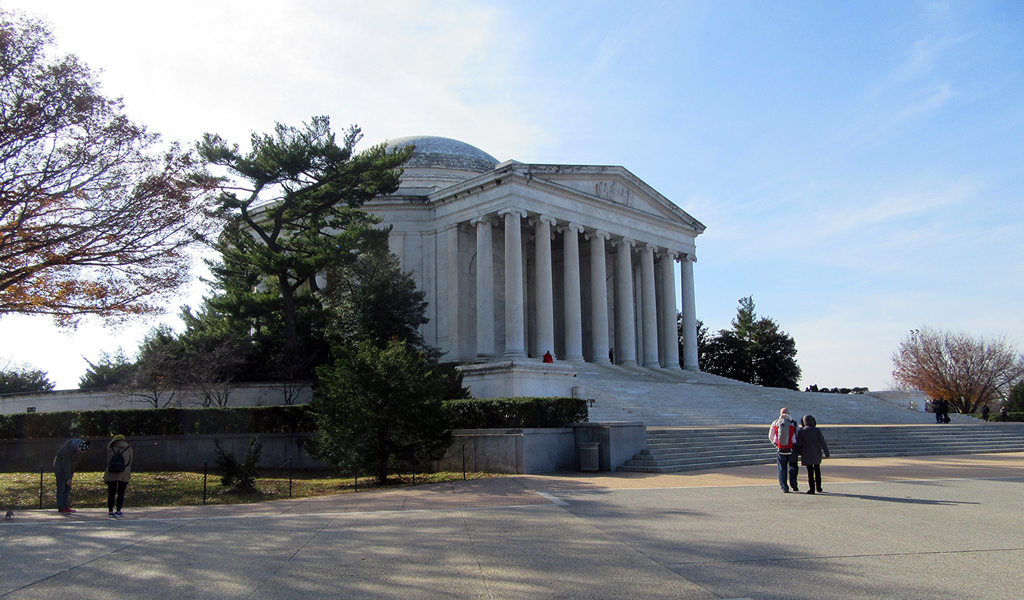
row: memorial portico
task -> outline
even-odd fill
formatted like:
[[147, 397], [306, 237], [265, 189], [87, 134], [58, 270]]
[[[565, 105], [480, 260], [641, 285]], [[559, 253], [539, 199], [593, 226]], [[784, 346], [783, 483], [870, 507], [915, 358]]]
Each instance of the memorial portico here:
[[556, 363], [539, 368], [568, 373], [573, 365], [611, 363], [637, 369], [680, 369], [676, 311], [682, 310], [683, 369], [697, 370], [696, 315], [694, 304], [694, 240], [705, 227], [622, 167], [574, 165], [533, 165], [510, 161], [500, 163], [474, 147], [450, 139], [428, 137], [393, 141], [392, 145], [416, 144], [417, 148], [405, 169], [398, 193], [369, 202], [365, 207], [391, 226], [391, 248], [427, 295], [429, 323], [423, 329], [424, 340], [446, 352], [446, 359], [481, 365], [474, 373], [532, 368], [549, 351]]

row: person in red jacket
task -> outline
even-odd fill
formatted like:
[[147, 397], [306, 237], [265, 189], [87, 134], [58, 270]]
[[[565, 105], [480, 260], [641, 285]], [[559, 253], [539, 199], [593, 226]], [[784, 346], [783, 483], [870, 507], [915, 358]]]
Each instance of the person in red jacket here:
[[782, 408], [778, 419], [771, 424], [768, 439], [775, 445], [778, 456], [778, 476], [780, 485], [784, 493], [789, 493], [791, 488], [795, 493], [799, 491], [797, 481], [799, 470], [796, 449], [797, 428], [795, 422], [790, 417], [788, 408]]

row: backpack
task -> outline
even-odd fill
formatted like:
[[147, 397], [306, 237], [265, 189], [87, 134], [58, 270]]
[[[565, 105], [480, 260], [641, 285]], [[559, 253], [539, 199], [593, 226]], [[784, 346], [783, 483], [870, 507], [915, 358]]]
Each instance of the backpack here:
[[793, 435], [795, 427], [795, 422], [785, 417], [780, 417], [773, 425], [776, 431], [776, 447], [780, 453], [785, 453], [793, 449]]
[[126, 467], [126, 463], [123, 455], [124, 449], [117, 451], [115, 451], [107, 465], [107, 471], [113, 473], [120, 473], [124, 471]]

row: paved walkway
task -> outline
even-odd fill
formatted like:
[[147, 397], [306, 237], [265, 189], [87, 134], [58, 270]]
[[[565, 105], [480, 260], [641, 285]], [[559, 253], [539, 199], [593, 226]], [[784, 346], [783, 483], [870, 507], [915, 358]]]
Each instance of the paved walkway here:
[[1024, 454], [828, 460], [822, 466], [826, 495], [781, 494], [772, 465], [666, 475], [630, 474], [519, 476], [253, 505], [131, 509], [124, 520], [111, 521], [102, 510], [84, 510], [68, 518], [51, 511], [24, 511], [0, 525], [0, 598], [397, 598], [592, 598], [779, 599], [942, 598], [999, 599], [1024, 597]]

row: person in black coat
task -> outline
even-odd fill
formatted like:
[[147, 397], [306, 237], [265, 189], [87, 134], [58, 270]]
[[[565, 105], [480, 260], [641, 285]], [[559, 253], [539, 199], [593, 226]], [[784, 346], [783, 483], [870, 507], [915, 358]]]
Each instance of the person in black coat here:
[[809, 487], [807, 494], [822, 493], [820, 465], [823, 458], [831, 457], [824, 436], [816, 426], [816, 421], [813, 416], [808, 414], [801, 419], [802, 428], [797, 432], [797, 446], [801, 459], [801, 464], [807, 467]]

